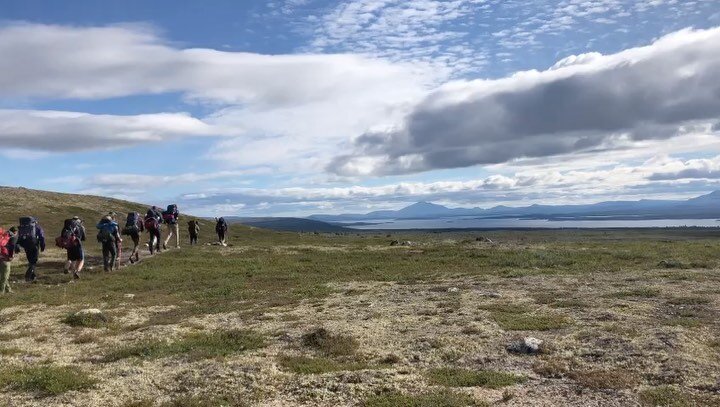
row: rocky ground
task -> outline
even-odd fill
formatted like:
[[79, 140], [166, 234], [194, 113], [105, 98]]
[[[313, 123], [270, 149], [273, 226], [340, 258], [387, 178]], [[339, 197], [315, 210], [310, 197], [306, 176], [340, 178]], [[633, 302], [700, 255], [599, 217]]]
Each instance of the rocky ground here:
[[[0, 384], [5, 389], [0, 402], [10, 406], [183, 406], [234, 405], [283, 406], [496, 405], [519, 406], [720, 406], [720, 327], [717, 320], [720, 295], [720, 273], [711, 259], [717, 244], [711, 241], [690, 241], [668, 251], [659, 240], [647, 244], [649, 253], [638, 252], [638, 244], [536, 242], [493, 236], [491, 242], [443, 236], [404, 237], [395, 244], [386, 239], [345, 241], [342, 237], [315, 238], [299, 244], [241, 245], [211, 248], [223, 258], [268, 256], [260, 263], [287, 256], [275, 271], [299, 263], [322, 263], [325, 255], [341, 268], [344, 257], [378, 255], [396, 256], [410, 270], [417, 261], [418, 276], [377, 278], [374, 269], [383, 263], [368, 263], [370, 276], [355, 270], [339, 279], [324, 275], [291, 299], [269, 303], [235, 294], [236, 305], [209, 312], [185, 312], [185, 307], [203, 300], [151, 299], [135, 285], [101, 294], [85, 302], [78, 301], [73, 284], [102, 285], [102, 276], [84, 282], [23, 288], [17, 295], [40, 289], [54, 300], [7, 304], [0, 312]], [[97, 308], [104, 314], [102, 319], [69, 318], [81, 308]], [[613, 251], [616, 263], [596, 261], [601, 251]], [[531, 349], [512, 348], [528, 340], [541, 346]], [[483, 253], [471, 260], [452, 260], [470, 253]], [[619, 247], [628, 247], [627, 253], [617, 253]], [[74, 372], [51, 370], [68, 367]], [[566, 264], [557, 259], [576, 259]], [[68, 294], [67, 302], [56, 300]]]

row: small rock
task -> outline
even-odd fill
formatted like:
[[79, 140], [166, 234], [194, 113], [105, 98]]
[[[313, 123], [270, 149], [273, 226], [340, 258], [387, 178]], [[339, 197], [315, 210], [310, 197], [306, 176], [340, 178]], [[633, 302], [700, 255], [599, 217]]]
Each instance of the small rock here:
[[410, 241], [404, 241], [399, 245], [404, 246], [413, 246], [416, 244]]
[[455, 287], [451, 287], [446, 290], [450, 293], [456, 293], [460, 291], [459, 288]]
[[524, 337], [526, 338], [519, 339], [512, 342], [506, 347], [507, 351], [511, 353], [526, 354], [530, 354], [532, 355], [542, 353], [542, 346], [544, 342], [542, 340], [532, 337]]
[[125, 293], [124, 298], [130, 299], [133, 299], [135, 296], [135, 294], [126, 294]]
[[391, 241], [390, 246], [396, 246], [400, 245], [400, 242], [396, 240], [392, 240], [394, 241]]
[[477, 237], [476, 240], [477, 242], [492, 243], [493, 243], [493, 241], [487, 237], [481, 236], [482, 237]]

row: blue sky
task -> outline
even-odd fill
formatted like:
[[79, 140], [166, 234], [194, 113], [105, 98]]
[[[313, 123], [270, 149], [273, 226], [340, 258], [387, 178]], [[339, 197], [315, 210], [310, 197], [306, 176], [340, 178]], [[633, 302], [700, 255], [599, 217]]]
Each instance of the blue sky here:
[[6, 184], [51, 190], [106, 195], [159, 204], [174, 201], [187, 211], [205, 215], [299, 215], [364, 211], [398, 207], [423, 199], [454, 206], [516, 205], [625, 199], [687, 197], [718, 189], [720, 165], [720, 1], [640, 0], [535, 0], [380, 0], [194, 1], [55, 2], [0, 0], [0, 153], [13, 171]]

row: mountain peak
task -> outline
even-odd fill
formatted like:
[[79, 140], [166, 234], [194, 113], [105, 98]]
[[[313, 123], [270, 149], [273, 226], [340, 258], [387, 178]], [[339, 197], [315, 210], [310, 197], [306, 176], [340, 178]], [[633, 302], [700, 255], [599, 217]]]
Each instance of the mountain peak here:
[[689, 201], [711, 201], [720, 200], [720, 190], [717, 190], [710, 193], [693, 198], [689, 199]]

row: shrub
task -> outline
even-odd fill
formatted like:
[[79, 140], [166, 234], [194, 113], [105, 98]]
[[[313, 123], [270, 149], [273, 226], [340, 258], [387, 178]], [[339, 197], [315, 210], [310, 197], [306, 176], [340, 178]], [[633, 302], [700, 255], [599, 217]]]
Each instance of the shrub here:
[[61, 367], [45, 365], [20, 368], [7, 368], [0, 371], [0, 388], [9, 388], [15, 390], [20, 390], [30, 392], [36, 392], [39, 396], [44, 397], [58, 395], [68, 391], [88, 389], [95, 385], [96, 381], [78, 368], [65, 366]]

